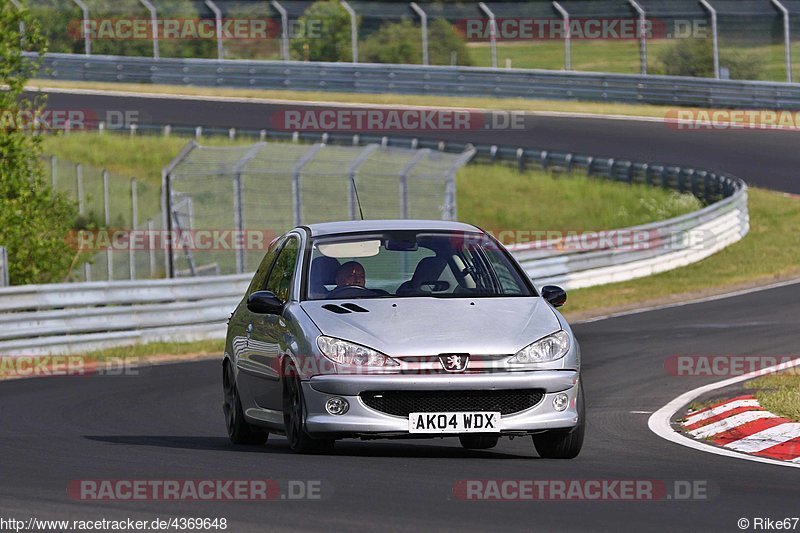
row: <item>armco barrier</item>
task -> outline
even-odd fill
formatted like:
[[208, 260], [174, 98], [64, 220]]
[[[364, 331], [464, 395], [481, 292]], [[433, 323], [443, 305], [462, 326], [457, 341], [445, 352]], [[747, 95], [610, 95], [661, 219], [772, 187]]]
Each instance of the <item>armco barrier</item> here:
[[39, 75], [41, 79], [207, 86], [259, 89], [273, 89], [462, 96], [482, 96], [639, 103], [709, 107], [796, 109], [800, 106], [800, 84], [669, 76], [552, 71], [525, 69], [497, 69], [481, 67], [433, 66], [382, 64], [193, 59], [108, 56], [86, 56], [70, 54], [48, 54]]
[[[704, 202], [705, 207], [692, 213], [624, 230], [648, 237], [637, 246], [604, 245], [589, 249], [560, 248], [558, 243], [537, 242], [518, 244], [509, 247], [538, 287], [552, 282], [570, 289], [638, 278], [696, 262], [741, 239], [749, 230], [746, 185], [742, 180], [708, 171], [662, 164], [644, 163], [570, 153], [496, 146], [476, 146], [476, 160], [515, 164], [520, 169], [536, 167], [566, 174], [576, 171], [612, 181], [653, 185], [692, 194]], [[247, 287], [251, 275], [242, 275], [138, 281], [81, 283], [0, 288], [0, 355], [17, 355], [84, 352], [111, 346], [158, 341], [182, 341], [225, 337], [225, 322]], [[422, 139], [385, 138], [380, 141], [391, 145], [438, 148], [461, 153], [467, 146], [463, 143], [443, 143]], [[354, 142], [353, 136], [326, 134], [323, 142]], [[298, 139], [319, 141], [319, 135], [299, 134]], [[359, 143], [376, 142], [375, 136], [359, 136]], [[687, 234], [699, 236], [699, 241], [684, 238]], [[540, 230], [549, 228], [514, 228], [524, 230]]]

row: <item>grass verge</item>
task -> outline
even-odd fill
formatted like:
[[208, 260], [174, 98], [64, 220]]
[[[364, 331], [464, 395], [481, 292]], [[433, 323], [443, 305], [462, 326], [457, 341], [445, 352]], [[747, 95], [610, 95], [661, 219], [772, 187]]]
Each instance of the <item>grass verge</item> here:
[[755, 390], [756, 397], [763, 408], [777, 415], [800, 422], [800, 377], [795, 370], [762, 376], [744, 384], [746, 388]]
[[58, 80], [33, 80], [27, 85], [31, 88], [46, 87], [72, 89], [85, 89], [115, 92], [132, 92], [149, 94], [185, 95], [276, 100], [286, 100], [300, 102], [350, 103], [355, 104], [428, 106], [442, 108], [468, 108], [494, 110], [538, 112], [555, 112], [664, 118], [667, 111], [678, 109], [700, 109], [688, 107], [558, 100], [515, 98], [441, 96], [433, 95], [405, 95], [388, 93], [370, 94], [323, 91], [294, 91], [259, 89], [243, 89], [212, 87], [162, 85], [127, 83], [89, 82]]

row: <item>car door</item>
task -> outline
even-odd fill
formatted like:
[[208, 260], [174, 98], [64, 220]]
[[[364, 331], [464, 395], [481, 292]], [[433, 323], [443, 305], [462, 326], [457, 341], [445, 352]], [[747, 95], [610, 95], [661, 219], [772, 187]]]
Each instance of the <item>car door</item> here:
[[[281, 315], [262, 314], [258, 315], [254, 314], [249, 345], [250, 357], [258, 381], [257, 390], [253, 390], [255, 400], [259, 407], [274, 410], [282, 410], [282, 394], [280, 380], [280, 357], [287, 352], [287, 320]], [[279, 253], [267, 279], [266, 290], [270, 291], [284, 303], [290, 302], [295, 270], [300, 255], [301, 245], [299, 235], [290, 235]]]
[[257, 378], [259, 370], [258, 365], [252, 360], [251, 339], [254, 322], [258, 316], [247, 308], [247, 300], [252, 293], [265, 289], [268, 277], [278, 255], [286, 241], [286, 237], [281, 237], [272, 243], [259, 266], [243, 299], [231, 318], [229, 326], [230, 351], [238, 371], [238, 382], [244, 409], [254, 406], [253, 393], [258, 390], [261, 380]]

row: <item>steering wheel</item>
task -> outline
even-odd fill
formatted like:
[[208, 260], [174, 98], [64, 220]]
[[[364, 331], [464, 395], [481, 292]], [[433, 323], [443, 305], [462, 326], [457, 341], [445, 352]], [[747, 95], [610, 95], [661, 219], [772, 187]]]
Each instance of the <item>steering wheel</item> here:
[[374, 291], [365, 287], [356, 285], [344, 285], [335, 288], [329, 292], [326, 298], [331, 299], [354, 297], [358, 297], [360, 295], [364, 295], [367, 293], [371, 295], [376, 293]]

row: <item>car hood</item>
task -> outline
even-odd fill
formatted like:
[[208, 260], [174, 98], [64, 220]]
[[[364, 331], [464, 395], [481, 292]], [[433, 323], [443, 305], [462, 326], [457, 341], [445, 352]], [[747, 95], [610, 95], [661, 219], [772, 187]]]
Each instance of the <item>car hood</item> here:
[[[340, 338], [370, 347], [393, 357], [433, 355], [442, 353], [513, 354], [532, 342], [561, 329], [557, 316], [543, 298], [537, 297], [469, 298], [410, 298], [338, 300], [306, 301], [300, 304], [324, 335]], [[346, 308], [363, 310], [343, 313]]]

